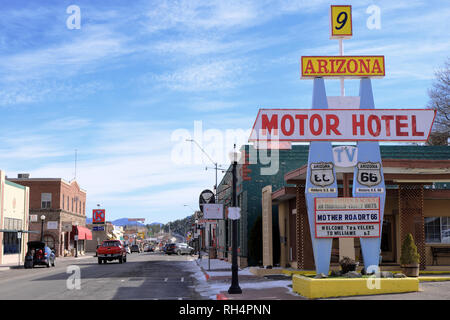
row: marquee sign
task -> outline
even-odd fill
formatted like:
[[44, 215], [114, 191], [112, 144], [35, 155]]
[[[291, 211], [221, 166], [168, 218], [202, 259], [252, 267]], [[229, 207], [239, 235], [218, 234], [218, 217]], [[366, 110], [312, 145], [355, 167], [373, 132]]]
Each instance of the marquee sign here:
[[315, 213], [315, 238], [375, 238], [380, 236], [381, 229], [380, 226], [380, 197], [370, 197], [364, 198], [316, 198], [314, 207]]
[[436, 111], [427, 109], [260, 109], [253, 127], [249, 141], [277, 140], [282, 141], [412, 141], [427, 141], [430, 134]]
[[353, 78], [370, 77], [381, 78], [385, 76], [385, 65], [384, 56], [301, 56], [301, 78], [305, 79], [318, 77], [331, 78]]

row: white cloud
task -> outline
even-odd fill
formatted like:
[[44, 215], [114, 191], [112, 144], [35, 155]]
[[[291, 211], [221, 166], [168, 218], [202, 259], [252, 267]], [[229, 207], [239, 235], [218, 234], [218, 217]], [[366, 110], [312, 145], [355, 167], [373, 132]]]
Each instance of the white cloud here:
[[199, 91], [208, 90], [229, 89], [238, 86], [242, 79], [241, 77], [244, 73], [243, 62], [238, 60], [219, 60], [198, 64], [194, 64], [178, 70], [155, 76], [156, 80], [161, 82], [167, 87], [173, 90], [182, 91]]

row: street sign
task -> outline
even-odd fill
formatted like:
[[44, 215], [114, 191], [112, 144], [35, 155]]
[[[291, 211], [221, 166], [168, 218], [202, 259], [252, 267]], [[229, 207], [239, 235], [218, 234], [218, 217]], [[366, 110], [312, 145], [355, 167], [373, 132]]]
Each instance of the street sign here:
[[228, 219], [232, 220], [236, 220], [240, 219], [241, 215], [240, 213], [241, 209], [238, 207], [229, 207], [228, 210]]
[[30, 220], [28, 221], [33, 222], [37, 222], [38, 220], [38, 215], [34, 214], [35, 215], [30, 215], [29, 218]]
[[93, 231], [104, 231], [105, 229], [105, 227], [103, 226], [94, 226], [92, 230]]
[[203, 211], [204, 215], [203, 218], [206, 219], [223, 219], [223, 204], [204, 204], [203, 207]]
[[211, 204], [215, 203], [215, 198], [214, 193], [210, 190], [207, 189], [202, 191], [199, 197], [199, 206], [202, 213], [203, 211], [203, 205], [206, 204]]
[[105, 223], [105, 209], [93, 209], [93, 224], [101, 223]]
[[65, 232], [71, 232], [73, 227], [72, 228], [72, 223], [70, 222], [63, 222], [62, 227], [62, 231]]
[[58, 221], [48, 221], [47, 224], [47, 229], [50, 230], [54, 230], [58, 229]]
[[431, 130], [436, 112], [429, 109], [337, 109], [318, 108], [314, 109], [260, 109], [254, 124], [249, 141], [256, 141], [273, 140], [299, 142], [312, 141], [420, 141], [427, 141]]
[[330, 10], [330, 28], [331, 26], [330, 35], [330, 39], [348, 39], [352, 37], [352, 10], [351, 5], [331, 5]]
[[385, 63], [384, 56], [301, 56], [301, 79], [312, 79], [317, 77], [330, 78], [359, 78], [364, 77], [381, 78], [385, 76]]

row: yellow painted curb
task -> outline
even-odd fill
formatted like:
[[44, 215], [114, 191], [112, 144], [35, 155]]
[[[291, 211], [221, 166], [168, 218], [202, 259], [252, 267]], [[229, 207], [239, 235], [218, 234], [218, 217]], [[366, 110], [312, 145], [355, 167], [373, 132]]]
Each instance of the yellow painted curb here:
[[420, 277], [419, 275], [419, 280], [420, 282], [424, 282], [441, 281], [450, 281], [450, 277], [432, 277], [434, 276]]
[[307, 276], [310, 275], [314, 275], [317, 273], [314, 271], [296, 270], [289, 270], [283, 269], [282, 273], [283, 273], [287, 275], [294, 275], [294, 274]]
[[293, 291], [303, 296], [311, 299], [322, 298], [347, 296], [368, 295], [411, 292], [419, 291], [419, 279], [415, 278], [339, 278], [335, 279], [331, 278], [321, 279], [314, 279], [295, 274], [293, 277]]

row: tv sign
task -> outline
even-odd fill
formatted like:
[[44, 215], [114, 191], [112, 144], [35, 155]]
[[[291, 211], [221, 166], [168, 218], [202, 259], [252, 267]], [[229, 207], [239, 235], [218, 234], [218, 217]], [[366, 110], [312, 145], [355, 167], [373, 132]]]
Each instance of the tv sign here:
[[105, 223], [105, 209], [94, 209], [93, 212], [93, 223], [96, 224], [101, 224]]

